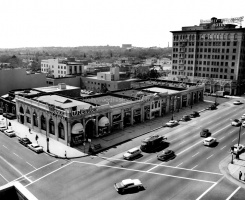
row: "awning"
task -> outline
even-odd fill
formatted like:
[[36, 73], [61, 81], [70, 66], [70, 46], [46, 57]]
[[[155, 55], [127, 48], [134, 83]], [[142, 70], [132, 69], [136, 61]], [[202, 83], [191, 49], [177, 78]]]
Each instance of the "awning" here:
[[109, 123], [109, 119], [108, 118], [104, 116], [104, 117], [101, 118], [98, 123], [98, 126], [103, 127], [107, 126], [111, 123]]
[[71, 133], [74, 134], [83, 134], [84, 132], [84, 128], [82, 124], [80, 123], [76, 123], [72, 128], [72, 129]]

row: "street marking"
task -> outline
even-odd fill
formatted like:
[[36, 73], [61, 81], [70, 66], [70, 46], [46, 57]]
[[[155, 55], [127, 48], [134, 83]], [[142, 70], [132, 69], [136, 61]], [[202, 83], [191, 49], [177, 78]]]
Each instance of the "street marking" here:
[[219, 181], [214, 184], [209, 188], [202, 194], [195, 200], [199, 200], [205, 195], [212, 189], [220, 182], [221, 182], [224, 177], [223, 175], [223, 177], [219, 179]]
[[15, 153], [12, 153], [15, 155], [21, 159], [22, 159], [20, 156]]
[[213, 154], [207, 158], [208, 159], [212, 157], [213, 155]]
[[58, 168], [51, 172], [43, 176], [28, 184], [23, 187], [27, 187], [32, 184], [50, 175], [56, 172], [57, 171], [58, 171], [63, 168], [73, 163], [74, 162], [69, 162], [68, 164], [64, 165], [63, 166]]
[[193, 167], [192, 170], [198, 166], [199, 165], [197, 165]]
[[238, 139], [236, 138], [233, 140], [231, 141], [233, 142]]
[[220, 150], [224, 149], [226, 146], [225, 146], [220, 149]]
[[223, 137], [218, 140], [222, 140], [225, 136], [223, 136]]
[[1, 173], [0, 176], [7, 182], [9, 182]]
[[157, 165], [153, 167], [146, 171], [149, 172], [159, 166], [160, 165]]
[[[202, 142], [202, 140], [189, 147], [177, 154], [175, 155], [179, 155], [190, 149], [198, 144]], [[227, 126], [219, 130], [212, 134], [215, 135], [216, 134], [222, 130], [230, 126], [231, 125], [227, 125]]]
[[156, 172], [149, 172], [140, 170], [125, 168], [113, 166], [109, 166], [101, 164], [97, 164], [84, 162], [78, 161], [72, 161], [72, 163], [76, 163], [85, 164], [98, 166], [110, 168], [120, 169], [130, 171], [140, 172], [145, 173], [158, 175], [171, 177], [176, 178], [190, 180], [201, 182], [204, 182], [211, 183], [215, 184], [216, 182], [204, 180], [191, 178], [184, 177], [171, 175], [158, 173]]
[[2, 146], [7, 149], [9, 149], [4, 145]]
[[194, 155], [191, 157], [195, 157], [198, 153], [199, 155], [199, 152]]
[[25, 178], [30, 182], [32, 182], [29, 178], [24, 175], [15, 167], [1, 156], [0, 157], [0, 158], [10, 166], [16, 171], [23, 177]]
[[234, 195], [241, 187], [240, 185], [239, 187], [225, 200], [230, 200]]
[[205, 173], [218, 175], [224, 176], [223, 175], [222, 173], [218, 173], [205, 171], [197, 170], [193, 170], [186, 168], [177, 167], [166, 165], [160, 164], [148, 163], [136, 161], [130, 161], [122, 159], [113, 158], [103, 157], [99, 157], [101, 158], [111, 160], [115, 160], [127, 162], [131, 162], [141, 164], [151, 165], [156, 166], [160, 166], [169, 168], [173, 168], [185, 170], [190, 171], [194, 171], [202, 173]]
[[29, 162], [25, 162], [35, 169], [38, 169], [36, 168], [31, 164]]
[[183, 164], [183, 162], [178, 165], [175, 167], [178, 167]]

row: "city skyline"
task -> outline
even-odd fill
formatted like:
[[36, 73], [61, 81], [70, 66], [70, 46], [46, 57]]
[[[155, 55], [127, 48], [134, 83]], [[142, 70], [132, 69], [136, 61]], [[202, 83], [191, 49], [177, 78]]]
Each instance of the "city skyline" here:
[[69, 0], [35, 1], [25, 0], [19, 1], [13, 0], [2, 2], [2, 9], [0, 16], [2, 20], [2, 24], [0, 36], [0, 48], [42, 47], [52, 46], [61, 47], [92, 46], [120, 46], [123, 44], [131, 44], [138, 47], [153, 47], [151, 46], [163, 47], [172, 46], [172, 35], [171, 31], [181, 30], [181, 27], [188, 26], [199, 25], [201, 19], [208, 20], [212, 17], [225, 18], [240, 17], [244, 15], [243, 8], [244, 3], [240, 0], [235, 0], [233, 4], [209, 0], [204, 2], [191, 0], [185, 1], [175, 1], [165, 2], [158, 0], [136, 0], [132, 1], [126, 0], [105, 0], [101, 1], [97, 0]]

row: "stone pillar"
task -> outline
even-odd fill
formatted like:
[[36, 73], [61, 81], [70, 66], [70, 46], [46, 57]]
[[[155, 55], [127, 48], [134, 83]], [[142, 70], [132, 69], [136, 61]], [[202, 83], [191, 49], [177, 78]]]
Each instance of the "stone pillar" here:
[[57, 141], [59, 137], [58, 134], [58, 120], [56, 116], [53, 118], [55, 130], [55, 137]]
[[124, 110], [122, 108], [121, 113], [121, 129], [125, 128], [124, 127]]
[[68, 118], [65, 118], [65, 122], [67, 125], [67, 145], [70, 146], [71, 146], [71, 125], [69, 121], [68, 123]]
[[166, 99], [166, 113], [169, 113], [170, 109], [169, 110], [170, 104], [170, 99], [169, 95]]
[[144, 122], [144, 111], [145, 113], [144, 109], [144, 105], [142, 105], [141, 110], [141, 122]]
[[130, 120], [132, 126], [133, 124], [133, 108], [131, 108], [131, 122]]

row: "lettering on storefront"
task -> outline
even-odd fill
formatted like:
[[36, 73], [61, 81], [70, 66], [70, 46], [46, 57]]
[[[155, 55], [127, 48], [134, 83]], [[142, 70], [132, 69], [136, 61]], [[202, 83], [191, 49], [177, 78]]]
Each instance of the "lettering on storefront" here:
[[76, 111], [72, 111], [71, 115], [73, 116], [77, 116], [82, 115], [89, 114], [93, 113], [97, 111], [97, 109], [95, 106], [94, 109], [91, 105], [89, 109], [81, 109]]
[[115, 123], [121, 121], [121, 113], [119, 114], [113, 115], [112, 118], [112, 122]]
[[182, 97], [182, 101], [185, 102], [187, 101], [187, 95], [183, 95]]
[[131, 108], [126, 108], [124, 111], [124, 116], [130, 116], [131, 114]]
[[48, 105], [49, 109], [48, 113], [54, 116], [59, 116], [63, 118], [66, 117], [64, 115], [64, 111], [58, 110], [56, 110], [54, 105]]

